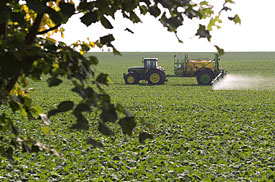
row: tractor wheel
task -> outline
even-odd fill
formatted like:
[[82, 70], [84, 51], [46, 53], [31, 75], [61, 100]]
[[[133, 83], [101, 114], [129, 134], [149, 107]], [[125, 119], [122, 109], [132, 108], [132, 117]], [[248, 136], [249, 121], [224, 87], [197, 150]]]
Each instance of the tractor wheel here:
[[125, 83], [128, 84], [138, 84], [139, 83], [139, 79], [138, 79], [136, 74], [131, 72], [132, 73], [128, 73], [125, 77]]
[[214, 79], [214, 75], [213, 71], [209, 70], [205, 69], [207, 70], [204, 70], [200, 71], [197, 75], [197, 81], [199, 85], [211, 85], [212, 80]]
[[152, 85], [156, 85], [163, 84], [165, 80], [165, 73], [157, 70], [153, 70], [149, 72], [148, 77], [148, 83]]

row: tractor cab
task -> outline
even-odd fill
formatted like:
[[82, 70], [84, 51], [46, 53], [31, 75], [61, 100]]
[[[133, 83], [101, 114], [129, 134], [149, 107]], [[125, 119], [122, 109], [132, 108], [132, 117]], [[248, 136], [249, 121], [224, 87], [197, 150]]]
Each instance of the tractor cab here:
[[145, 58], [141, 61], [144, 63], [144, 68], [147, 69], [156, 69], [158, 67], [157, 63], [158, 59], [156, 58]]

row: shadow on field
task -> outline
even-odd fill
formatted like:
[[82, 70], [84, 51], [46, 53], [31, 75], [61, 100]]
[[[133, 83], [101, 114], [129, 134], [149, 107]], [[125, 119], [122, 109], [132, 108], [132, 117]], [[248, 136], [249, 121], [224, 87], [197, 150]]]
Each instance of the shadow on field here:
[[[175, 86], [201, 86], [203, 85], [193, 84], [169, 84], [165, 83], [167, 84], [157, 85], [150, 85], [147, 83], [140, 83], [138, 84], [133, 84], [133, 85], [129, 84], [127, 85], [130, 86], [135, 86], [135, 85], [142, 86], [162, 86], [166, 85]], [[117, 85], [122, 86], [123, 85], [124, 86], [128, 84], [123, 83], [113, 83], [113, 85]]]

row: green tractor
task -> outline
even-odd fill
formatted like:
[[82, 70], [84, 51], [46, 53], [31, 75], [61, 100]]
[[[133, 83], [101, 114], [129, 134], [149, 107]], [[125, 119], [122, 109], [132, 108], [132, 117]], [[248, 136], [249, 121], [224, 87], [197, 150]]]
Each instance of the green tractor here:
[[128, 68], [128, 72], [126, 75], [124, 72], [123, 76], [126, 84], [138, 84], [140, 80], [142, 80], [149, 81], [147, 82], [151, 85], [158, 85], [163, 84], [166, 80], [166, 75], [164, 69], [164, 68], [158, 66], [157, 61], [158, 63], [158, 59], [156, 58], [143, 58], [142, 63], [143, 61], [144, 65], [143, 67], [132, 67]]

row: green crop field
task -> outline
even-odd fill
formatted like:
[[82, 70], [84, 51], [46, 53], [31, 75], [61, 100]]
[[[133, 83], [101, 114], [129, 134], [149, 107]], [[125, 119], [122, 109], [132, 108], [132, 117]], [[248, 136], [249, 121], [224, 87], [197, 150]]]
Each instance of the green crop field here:
[[[51, 118], [51, 130], [46, 132], [40, 119], [32, 122], [19, 122], [20, 116], [14, 119], [23, 129], [23, 133], [30, 133], [32, 138], [39, 140], [58, 149], [62, 157], [61, 159], [44, 152], [29, 154], [17, 152], [15, 156], [16, 164], [12, 164], [2, 158], [0, 170], [0, 181], [266, 181], [275, 182], [275, 58], [275, 53], [266, 52], [258, 53], [228, 53], [221, 57], [221, 66], [232, 74], [255, 77], [269, 80], [270, 89], [217, 90], [213, 91], [211, 86], [198, 86], [195, 78], [171, 78], [163, 85], [148, 86], [145, 81], [138, 85], [125, 85], [122, 75], [127, 72], [128, 67], [142, 65], [141, 61], [142, 57], [158, 57], [160, 66], [164, 67], [167, 74], [173, 74], [173, 55], [184, 56], [184, 53], [122, 53], [122, 56], [116, 56], [111, 53], [90, 53], [99, 58], [100, 63], [96, 68], [98, 72], [108, 73], [113, 83], [105, 89], [112, 97], [112, 102], [121, 104], [133, 114], [137, 119], [138, 124], [132, 137], [122, 135], [120, 128], [114, 124], [109, 125], [117, 134], [111, 137], [104, 136], [97, 130], [98, 113], [95, 111], [87, 115], [91, 126], [89, 131], [77, 131], [68, 129], [75, 120], [70, 113], [59, 114]], [[33, 92], [36, 103], [42, 103], [41, 107], [46, 111], [52, 109], [61, 101], [70, 99], [77, 101], [79, 97], [70, 92], [71, 85], [66, 83], [50, 90], [45, 83], [31, 81], [31, 85], [38, 87]], [[142, 145], [138, 139], [138, 133], [143, 130], [154, 135], [154, 139], [147, 139]], [[202, 57], [214, 58], [214, 53], [189, 53], [189, 57], [204, 58]], [[89, 137], [102, 142], [103, 147], [94, 148], [86, 142]]]

